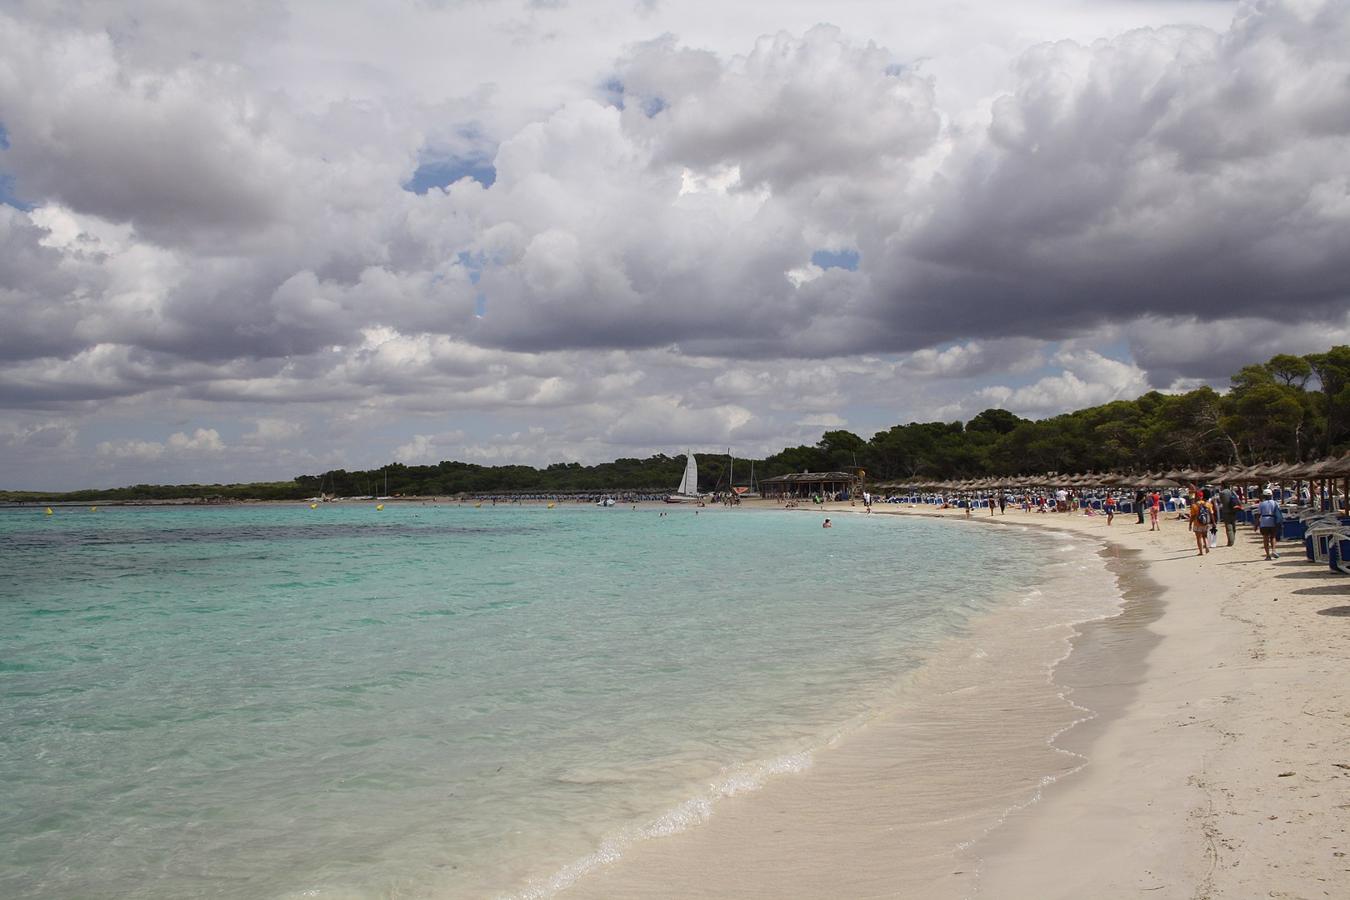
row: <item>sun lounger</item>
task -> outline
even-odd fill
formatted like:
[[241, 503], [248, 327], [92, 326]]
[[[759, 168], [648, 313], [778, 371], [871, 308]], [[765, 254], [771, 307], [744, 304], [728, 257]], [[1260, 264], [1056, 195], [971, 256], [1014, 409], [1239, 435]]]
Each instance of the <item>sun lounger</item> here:
[[1309, 561], [1316, 563], [1327, 563], [1332, 546], [1339, 540], [1340, 530], [1323, 527], [1319, 528], [1310, 528], [1304, 537], [1305, 553]]
[[1350, 575], [1350, 532], [1341, 531], [1334, 534], [1328, 548], [1327, 561], [1331, 570], [1338, 573]]

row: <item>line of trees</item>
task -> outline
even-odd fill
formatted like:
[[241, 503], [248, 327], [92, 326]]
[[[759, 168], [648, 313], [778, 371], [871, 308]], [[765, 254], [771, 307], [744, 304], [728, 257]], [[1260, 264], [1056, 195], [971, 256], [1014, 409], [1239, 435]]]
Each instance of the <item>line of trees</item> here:
[[1000, 409], [987, 409], [965, 423], [913, 423], [895, 426], [866, 440], [847, 431], [827, 431], [816, 445], [788, 449], [766, 460], [766, 472], [860, 467], [866, 469], [869, 480], [886, 481], [919, 478], [957, 478], [1020, 473], [1159, 470], [1230, 463], [1297, 461], [1318, 458], [1350, 449], [1350, 346], [1335, 346], [1330, 351], [1305, 356], [1277, 355], [1264, 363], [1248, 365], [1231, 377], [1231, 389], [1222, 395], [1207, 386], [1176, 396], [1151, 391], [1136, 399], [1116, 401], [1035, 422]]
[[[1207, 386], [1177, 396], [1154, 392], [1037, 421], [1024, 419], [1002, 409], [987, 409], [966, 422], [899, 424], [865, 439], [846, 430], [826, 431], [815, 445], [787, 448], [754, 464], [757, 479], [793, 472], [865, 469], [870, 482], [957, 478], [1059, 471], [1155, 470], [1229, 463], [1300, 461], [1350, 450], [1350, 346], [1338, 345], [1323, 353], [1300, 356], [1282, 354], [1243, 368], [1231, 377], [1231, 389], [1222, 395]], [[196, 498], [287, 500], [319, 495], [358, 496], [384, 492], [400, 495], [451, 495], [460, 493], [670, 491], [682, 476], [684, 457], [659, 454], [644, 459], [626, 458], [591, 466], [559, 462], [540, 469], [527, 466], [487, 466], [451, 461], [419, 467], [395, 463], [379, 469], [297, 476], [292, 482], [237, 485], [138, 486], [57, 494], [0, 492], [0, 500], [33, 502], [141, 500]], [[729, 487], [731, 461], [723, 454], [697, 454], [702, 490]], [[751, 460], [735, 460], [736, 483], [746, 484]]]

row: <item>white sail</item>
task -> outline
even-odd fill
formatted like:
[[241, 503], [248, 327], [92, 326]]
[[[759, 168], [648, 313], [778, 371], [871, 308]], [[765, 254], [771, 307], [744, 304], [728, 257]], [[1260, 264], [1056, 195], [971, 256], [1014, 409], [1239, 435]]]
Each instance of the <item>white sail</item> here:
[[676, 492], [678, 495], [693, 496], [698, 494], [698, 481], [696, 461], [691, 451], [687, 456], [686, 466], [683, 477]]

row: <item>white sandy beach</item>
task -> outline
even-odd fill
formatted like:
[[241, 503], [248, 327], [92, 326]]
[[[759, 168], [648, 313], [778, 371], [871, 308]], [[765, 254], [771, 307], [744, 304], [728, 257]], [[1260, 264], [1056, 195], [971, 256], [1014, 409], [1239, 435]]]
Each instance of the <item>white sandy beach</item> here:
[[[1065, 529], [1099, 540], [1127, 598], [1120, 617], [1079, 627], [1073, 653], [1056, 667], [1053, 684], [1045, 685], [1043, 661], [1006, 651], [1035, 624], [1013, 609], [991, 616], [978, 637], [993, 665], [1022, 660], [996, 675], [1001, 690], [961, 698], [961, 677], [987, 688], [989, 679], [968, 655], [939, 656], [927, 677], [958, 686], [951, 697], [872, 723], [819, 754], [809, 773], [774, 779], [761, 790], [723, 801], [704, 825], [630, 848], [620, 860], [584, 876], [565, 897], [971, 897], [1013, 898], [1154, 897], [1350, 897], [1350, 580], [1306, 561], [1298, 544], [1287, 544], [1279, 561], [1265, 562], [1253, 532], [1240, 529], [1237, 544], [1199, 559], [1183, 523], [1166, 520], [1158, 533], [1122, 515], [1108, 529], [1104, 517], [1010, 512], [1003, 516], [975, 515], [974, 520]], [[950, 847], [945, 836], [975, 829], [981, 836], [967, 846]], [[890, 514], [932, 514], [931, 509], [877, 507]], [[826, 510], [831, 516], [859, 511], [844, 504]]]

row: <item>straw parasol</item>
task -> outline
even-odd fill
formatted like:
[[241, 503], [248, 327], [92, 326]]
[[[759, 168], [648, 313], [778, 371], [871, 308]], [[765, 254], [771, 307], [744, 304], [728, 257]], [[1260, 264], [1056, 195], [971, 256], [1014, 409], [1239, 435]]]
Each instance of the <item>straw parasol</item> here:
[[1330, 457], [1319, 462], [1316, 467], [1316, 477], [1323, 478], [1331, 478], [1350, 477], [1350, 451], [1340, 457]]

